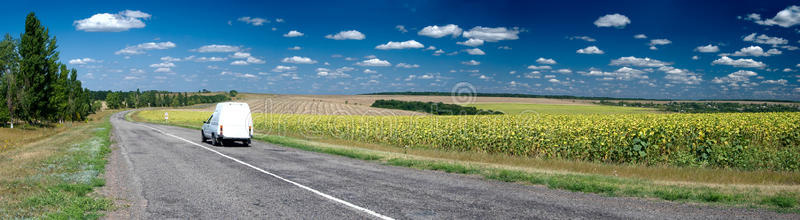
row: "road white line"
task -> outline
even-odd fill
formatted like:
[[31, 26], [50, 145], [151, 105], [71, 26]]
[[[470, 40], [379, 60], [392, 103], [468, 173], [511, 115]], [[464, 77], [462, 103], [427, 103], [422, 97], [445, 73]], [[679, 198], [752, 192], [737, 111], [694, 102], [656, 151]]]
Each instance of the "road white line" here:
[[342, 204], [346, 206], [371, 215], [380, 219], [393, 220], [393, 218], [383, 215], [371, 210], [364, 208], [343, 200], [324, 193], [317, 190], [282, 177], [250, 164], [242, 161], [233, 157], [229, 156], [207, 147], [197, 143], [190, 141], [178, 136], [168, 133], [156, 128], [145, 125], [138, 124], [140, 125], [157, 131], [164, 134], [186, 142], [210, 151], [215, 153], [221, 156], [232, 160], [236, 162], [271, 176], [294, 185], [298, 187], [314, 193], [325, 198]]

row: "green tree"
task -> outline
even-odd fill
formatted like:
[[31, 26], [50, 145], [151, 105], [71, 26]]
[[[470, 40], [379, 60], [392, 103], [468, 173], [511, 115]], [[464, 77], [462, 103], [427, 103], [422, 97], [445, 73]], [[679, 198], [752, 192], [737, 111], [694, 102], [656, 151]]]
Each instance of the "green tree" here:
[[50, 107], [54, 109], [55, 111], [53, 115], [51, 115], [52, 119], [61, 122], [69, 115], [68, 110], [68, 106], [69, 88], [68, 81], [69, 71], [66, 65], [62, 64], [60, 66], [60, 70], [58, 73], [55, 81], [50, 84], [53, 86], [53, 93], [50, 97]]
[[238, 96], [238, 91], [234, 90], [230, 90], [229, 94], [231, 98], [232, 97], [236, 97], [237, 94]]
[[107, 95], [106, 100], [106, 104], [108, 108], [113, 109], [117, 109], [123, 107], [123, 100], [122, 93], [120, 92], [112, 92]]
[[17, 50], [18, 42], [12, 38], [10, 34], [6, 34], [4, 38], [0, 43], [0, 96], [6, 100], [0, 109], [0, 122], [10, 122], [12, 129], [19, 98], [18, 87], [16, 78], [17, 78], [19, 71], [19, 56]]
[[56, 51], [56, 38], [49, 38], [49, 31], [43, 27], [32, 11], [26, 18], [25, 27], [25, 31], [21, 36], [20, 40], [19, 53], [21, 58], [20, 65], [20, 74], [16, 79], [21, 89], [21, 95], [20, 116], [29, 123], [38, 122], [50, 118], [55, 112], [54, 107], [50, 105], [49, 97], [54, 93], [53, 83], [56, 78], [58, 54]]

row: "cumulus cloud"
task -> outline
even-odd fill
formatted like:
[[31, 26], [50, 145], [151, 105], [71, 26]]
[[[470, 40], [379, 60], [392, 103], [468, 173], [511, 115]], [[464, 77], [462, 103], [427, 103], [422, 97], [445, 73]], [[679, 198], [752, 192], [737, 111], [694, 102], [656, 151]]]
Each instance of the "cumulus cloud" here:
[[261, 26], [265, 23], [269, 23], [270, 22], [266, 19], [256, 17], [250, 18], [252, 17], [241, 17], [237, 19], [238, 21], [253, 25], [254, 26]]
[[757, 37], [757, 33], [753, 33], [749, 35], [748, 35], [743, 38], [744, 41], [749, 42], [753, 42], [761, 44], [767, 44], [775, 46], [778, 45], [787, 44], [788, 40], [778, 37], [770, 37], [764, 34], [758, 35]]
[[310, 59], [312, 58], [296, 56], [291, 56], [293, 57], [287, 57], [281, 60], [285, 63], [306, 64], [312, 64], [317, 63], [317, 61]]
[[604, 51], [603, 51], [596, 46], [591, 46], [581, 49], [579, 49], [575, 52], [577, 53], [582, 54], [604, 54]]
[[242, 52], [235, 52], [231, 57], [235, 59], [245, 59], [243, 60], [237, 60], [232, 62], [231, 65], [242, 65], [257, 64], [261, 64], [265, 63], [265, 61], [252, 56], [250, 53]]
[[175, 64], [170, 62], [163, 62], [161, 63], [155, 64], [151, 64], [150, 67], [155, 68], [168, 68], [175, 67]]
[[480, 46], [484, 44], [484, 41], [480, 39], [472, 39], [472, 38], [462, 42], [457, 42], [457, 44], [462, 45], [474, 47]]
[[299, 37], [304, 35], [305, 34], [296, 30], [292, 30], [282, 36], [287, 37]]
[[399, 49], [413, 49], [424, 48], [424, 45], [414, 40], [407, 40], [409, 41], [397, 42], [389, 41], [388, 43], [379, 45], [374, 48], [382, 50]]
[[664, 78], [672, 83], [680, 84], [695, 85], [699, 84], [703, 81], [701, 77], [694, 73], [686, 69], [680, 69], [669, 66], [663, 66], [658, 69], [666, 74]]
[[520, 31], [518, 27], [508, 28], [502, 27], [491, 28], [487, 27], [478, 26], [462, 33], [462, 36], [466, 38], [482, 40], [488, 42], [496, 42], [502, 40], [515, 40], [519, 39], [518, 35]]
[[[159, 59], [163, 61], [174, 62], [178, 62], [182, 60], [180, 58], [176, 58], [169, 56], [164, 56], [166, 57], [162, 57]], [[190, 57], [189, 59], [193, 58], [194, 57]]]
[[787, 85], [788, 81], [784, 79], [780, 79], [776, 80], [767, 80], [761, 81], [761, 84], [770, 84], [785, 85], [783, 86]]
[[299, 46], [296, 46], [288, 48], [290, 50], [299, 50], [303, 49]]
[[480, 62], [473, 60], [468, 60], [470, 61], [466, 61], [460, 62], [465, 65], [470, 65], [474, 66], [475, 65], [479, 65], [480, 63]]
[[416, 68], [421, 67], [417, 64], [409, 64], [403, 63], [399, 63], [395, 66], [401, 68]]
[[360, 32], [356, 30], [349, 30], [345, 31], [342, 31], [336, 34], [332, 35], [326, 35], [325, 38], [337, 40], [361, 40], [365, 39], [365, 35]]
[[166, 42], [152, 42], [144, 43], [133, 46], [129, 46], [115, 52], [115, 54], [120, 55], [127, 55], [144, 54], [146, 50], [160, 50], [169, 49], [177, 46], [173, 43], [168, 41]]
[[237, 46], [225, 45], [219, 45], [213, 44], [211, 45], [206, 45], [202, 46], [199, 48], [191, 50], [192, 51], [204, 53], [217, 52], [228, 52], [226, 53], [240, 51], [241, 48]]
[[622, 80], [626, 81], [634, 79], [648, 79], [649, 77], [647, 76], [645, 71], [640, 70], [627, 67], [622, 67], [612, 72], [607, 72], [595, 69], [593, 69], [588, 72], [580, 72], [582, 75], [603, 77], [603, 79], [608, 80]]
[[631, 23], [630, 19], [627, 16], [616, 13], [614, 14], [608, 14], [604, 16], [598, 18], [594, 23], [597, 27], [607, 27], [624, 28], [626, 25]]
[[572, 72], [572, 70], [568, 69], [560, 69], [556, 71], [557, 73], [566, 74], [571, 74]]
[[370, 69], [366, 69], [362, 72], [368, 74], [373, 74], [378, 72]]
[[168, 73], [172, 72], [171, 69], [172, 68], [162, 67], [160, 68], [158, 68], [153, 71], [155, 72], [159, 72]]
[[345, 72], [354, 70], [354, 68], [350, 67], [343, 67], [335, 70], [331, 70], [326, 68], [317, 68], [316, 71], [318, 76], [332, 79], [337, 78], [348, 78], [351, 76]]
[[714, 53], [719, 52], [719, 48], [718, 46], [709, 44], [710, 45], [703, 46], [699, 46], [695, 48], [695, 52], [696, 51], [703, 53]]
[[464, 52], [465, 50], [468, 54], [473, 55], [485, 55], [485, 52], [478, 48], [473, 48], [471, 49], [465, 49]]
[[540, 64], [545, 64], [552, 65], [558, 63], [553, 59], [552, 59], [540, 57], [541, 58], [539, 58], [535, 61]]
[[638, 34], [633, 36], [635, 37], [633, 38], [638, 39], [644, 39], [649, 38], [644, 34]]
[[712, 65], [728, 65], [736, 67], [755, 68], [763, 68], [767, 65], [759, 61], [756, 61], [752, 59], [745, 59], [743, 58], [734, 60], [726, 56], [724, 56], [714, 61], [713, 60]]
[[95, 63], [100, 62], [100, 61], [90, 58], [83, 58], [81, 59], [72, 59], [68, 61], [69, 64], [78, 65], [83, 65], [91, 63]]
[[749, 84], [750, 80], [749, 78], [753, 76], [757, 76], [758, 74], [756, 72], [744, 70], [740, 70], [735, 72], [731, 73], [724, 77], [715, 77], [711, 82], [718, 84], [728, 84], [729, 86], [736, 87]]
[[227, 58], [221, 57], [200, 57], [192, 59], [196, 62], [219, 62], [227, 60]]
[[655, 46], [661, 45], [665, 45], [673, 43], [670, 40], [666, 39], [652, 39], [649, 44], [651, 50], [657, 50], [657, 47]]
[[750, 46], [748, 47], [742, 48], [738, 51], [732, 54], [729, 55], [732, 56], [747, 56], [762, 57], [766, 57], [774, 55], [779, 55], [783, 53], [779, 50], [773, 48], [766, 51], [765, 51], [759, 46]]
[[391, 66], [391, 63], [385, 60], [381, 60], [377, 58], [373, 58], [359, 62], [356, 63], [356, 65], [363, 66], [367, 66], [382, 67]]
[[272, 72], [288, 72], [297, 70], [297, 67], [295, 66], [287, 66], [279, 65], [272, 69]]
[[152, 16], [147, 13], [136, 10], [126, 10], [116, 14], [104, 13], [96, 14], [88, 18], [74, 21], [73, 24], [77, 30], [89, 32], [120, 32], [135, 28], [143, 28], [147, 25], [142, 21], [148, 19]]
[[498, 49], [501, 50], [512, 50], [512, 48], [508, 46], [499, 46]]
[[248, 63], [246, 61], [242, 60], [236, 60], [230, 63], [232, 65], [248, 65]]
[[787, 28], [795, 25], [800, 24], [800, 6], [793, 5], [788, 7], [785, 9], [778, 12], [773, 18], [769, 19], [762, 20], [760, 14], [753, 13], [748, 15], [744, 20], [750, 20], [760, 25], [771, 26], [776, 25]]
[[568, 38], [571, 40], [575, 40], [576, 39], [583, 40], [589, 42], [594, 42], [597, 40], [588, 36], [573, 36]]
[[552, 67], [547, 65], [538, 66], [532, 65], [531, 65], [527, 67], [528, 69], [535, 70], [547, 70], [552, 69]]
[[643, 58], [639, 58], [632, 56], [627, 57], [622, 57], [615, 59], [611, 61], [610, 65], [615, 66], [625, 66], [648, 67], [661, 67], [665, 66], [670, 65], [670, 63], [657, 60], [648, 58], [648, 57]]
[[427, 26], [418, 32], [418, 35], [430, 37], [435, 38], [440, 38], [449, 35], [453, 37], [457, 37], [461, 34], [463, 30], [457, 25], [453, 24], [447, 24], [449, 25], [439, 26], [435, 25], [431, 26]]

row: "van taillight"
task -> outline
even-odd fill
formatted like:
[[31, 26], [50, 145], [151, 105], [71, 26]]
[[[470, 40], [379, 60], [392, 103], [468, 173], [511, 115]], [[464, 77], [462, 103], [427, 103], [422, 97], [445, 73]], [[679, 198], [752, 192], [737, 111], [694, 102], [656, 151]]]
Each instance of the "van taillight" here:
[[220, 135], [224, 134], [223, 133], [223, 127], [224, 126], [220, 125], [219, 130]]

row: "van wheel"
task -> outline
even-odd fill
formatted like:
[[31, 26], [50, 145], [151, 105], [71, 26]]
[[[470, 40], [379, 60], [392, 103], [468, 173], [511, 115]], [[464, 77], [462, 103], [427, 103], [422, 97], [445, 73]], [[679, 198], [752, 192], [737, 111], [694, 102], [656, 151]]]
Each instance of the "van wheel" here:
[[205, 131], [201, 130], [201, 142], [205, 143], [207, 140], [205, 136], [204, 137], [204, 132]]
[[217, 138], [216, 134], [212, 134], [212, 139], [211, 137], [212, 145], [217, 146], [221, 145], [220, 144], [219, 140]]
[[243, 140], [242, 142], [245, 147], [248, 147], [251, 143], [252, 142], [248, 139], [249, 140]]

